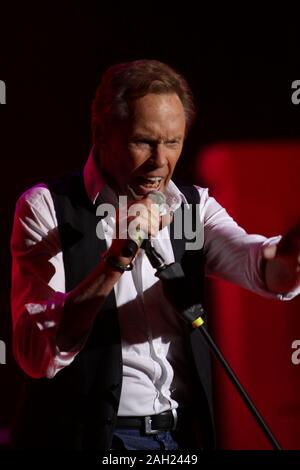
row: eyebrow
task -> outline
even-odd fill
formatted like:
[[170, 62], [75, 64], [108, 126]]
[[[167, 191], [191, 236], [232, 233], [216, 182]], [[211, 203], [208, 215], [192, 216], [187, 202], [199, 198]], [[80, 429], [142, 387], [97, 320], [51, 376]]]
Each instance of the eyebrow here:
[[[161, 139], [154, 138], [151, 136], [147, 134], [145, 134], [137, 133], [132, 136], [130, 140], [146, 140], [151, 142], [155, 142]], [[166, 141], [180, 140], [184, 137], [182, 136], [173, 136], [165, 140], [168, 140]]]

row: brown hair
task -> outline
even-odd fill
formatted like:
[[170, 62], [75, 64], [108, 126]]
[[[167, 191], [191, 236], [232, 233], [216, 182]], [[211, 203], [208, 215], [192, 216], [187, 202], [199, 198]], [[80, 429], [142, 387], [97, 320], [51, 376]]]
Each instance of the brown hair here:
[[186, 134], [194, 121], [196, 112], [192, 93], [190, 88], [184, 77], [178, 73], [169, 66], [156, 60], [138, 60], [130, 62], [118, 64], [109, 67], [103, 76], [92, 104], [92, 128], [94, 141], [97, 141], [97, 137], [106, 133], [112, 124], [125, 120], [129, 117], [129, 103], [133, 100], [144, 96], [148, 93], [154, 93], [158, 94], [169, 93], [176, 93], [180, 99], [184, 108], [186, 120]]

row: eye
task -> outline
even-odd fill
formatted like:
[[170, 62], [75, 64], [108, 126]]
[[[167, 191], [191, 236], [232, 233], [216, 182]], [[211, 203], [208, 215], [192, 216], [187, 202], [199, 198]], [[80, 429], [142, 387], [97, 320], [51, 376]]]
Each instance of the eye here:
[[138, 139], [131, 142], [130, 145], [140, 148], [148, 148], [153, 145], [152, 141], [151, 141], [147, 139]]
[[176, 148], [180, 145], [180, 141], [177, 139], [173, 139], [166, 141], [166, 145], [171, 148]]

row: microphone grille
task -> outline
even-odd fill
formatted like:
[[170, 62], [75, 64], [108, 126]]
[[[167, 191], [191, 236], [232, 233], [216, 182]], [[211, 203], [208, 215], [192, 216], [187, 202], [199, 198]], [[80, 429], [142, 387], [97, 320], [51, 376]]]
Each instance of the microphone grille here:
[[159, 206], [166, 204], [166, 198], [165, 194], [160, 191], [152, 191], [148, 193], [147, 196], [148, 197], [156, 204], [161, 205]]

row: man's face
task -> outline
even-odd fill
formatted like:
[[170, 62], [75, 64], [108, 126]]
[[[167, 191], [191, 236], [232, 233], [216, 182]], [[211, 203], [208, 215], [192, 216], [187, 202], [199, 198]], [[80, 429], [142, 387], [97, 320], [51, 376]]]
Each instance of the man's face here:
[[119, 194], [126, 194], [132, 198], [146, 197], [147, 193], [154, 190], [164, 191], [171, 177], [182, 150], [185, 132], [185, 116], [183, 106], [177, 94], [155, 94], [151, 93], [133, 101], [129, 120], [124, 125], [116, 127], [107, 137], [100, 150], [102, 168]]

